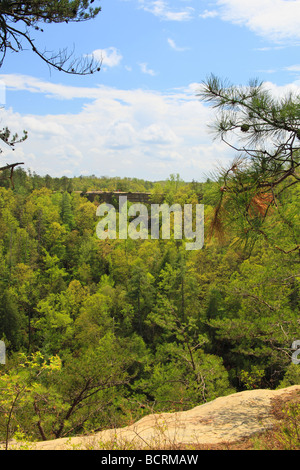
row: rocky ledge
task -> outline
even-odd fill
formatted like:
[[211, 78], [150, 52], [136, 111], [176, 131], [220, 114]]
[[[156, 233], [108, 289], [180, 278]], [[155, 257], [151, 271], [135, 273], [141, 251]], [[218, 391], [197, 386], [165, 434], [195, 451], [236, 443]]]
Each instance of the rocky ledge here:
[[[223, 443], [233, 443], [270, 429], [274, 426], [276, 420], [272, 411], [273, 400], [277, 398], [285, 398], [290, 394], [297, 395], [300, 402], [300, 385], [277, 390], [257, 390], [245, 391], [216, 399], [187, 411], [172, 413], [151, 414], [143, 418], [134, 424], [124, 428], [107, 430], [92, 435], [67, 438], [30, 444], [30, 448], [38, 450], [47, 450], [114, 449], [125, 450], [138, 449], [142, 450], [151, 449], [171, 449], [180, 446], [193, 448], [205, 445], [213, 446]], [[21, 445], [11, 442], [11, 448]]]

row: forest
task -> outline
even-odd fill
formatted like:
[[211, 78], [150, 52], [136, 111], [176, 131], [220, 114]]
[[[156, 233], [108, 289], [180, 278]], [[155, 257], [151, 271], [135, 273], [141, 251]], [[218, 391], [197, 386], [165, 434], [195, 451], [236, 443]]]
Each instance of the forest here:
[[[6, 343], [6, 365], [0, 365], [0, 441], [19, 434], [28, 440], [46, 440], [127, 425], [151, 412], [186, 410], [225, 395], [244, 390], [283, 387], [300, 383], [300, 366], [293, 363], [291, 344], [300, 337], [299, 310], [299, 249], [290, 249], [299, 229], [299, 190], [295, 184], [280, 199], [280, 207], [272, 209], [254, 237], [245, 239], [236, 233], [241, 230], [229, 220], [225, 228], [211, 232], [211, 227], [216, 224], [216, 209], [220, 192], [220, 182], [211, 180], [202, 183], [182, 181], [179, 175], [173, 175], [165, 182], [150, 182], [136, 179], [96, 177], [63, 178], [42, 177], [19, 168], [14, 171], [14, 190], [3, 172], [0, 190], [0, 338]], [[99, 190], [149, 191], [153, 202], [160, 196], [166, 204], [205, 204], [205, 244], [202, 250], [186, 251], [183, 240], [118, 240], [100, 240], [96, 234], [98, 200], [90, 202], [83, 192]], [[253, 213], [252, 220], [262, 219], [261, 209]]]
[[[277, 389], [300, 383], [300, 365], [292, 345], [300, 342], [299, 200], [300, 132], [300, 95], [290, 93], [283, 97], [274, 96], [259, 81], [250, 81], [248, 86], [234, 86], [211, 75], [199, 88], [199, 100], [217, 109], [213, 132], [232, 149], [233, 162], [205, 181], [184, 181], [175, 172], [165, 181], [148, 181], [135, 178], [111, 178], [99, 175], [62, 177], [32, 173], [17, 162], [0, 167], [0, 345], [5, 345], [5, 361], [0, 353], [0, 442], [7, 444], [11, 438], [27, 441], [48, 440], [92, 433], [101, 430], [129, 425], [147, 414], [186, 410], [232, 393], [259, 388]], [[103, 63], [92, 55], [76, 56], [67, 48], [52, 49], [51, 43], [44, 49], [36, 36], [48, 26], [91, 21], [102, 11], [94, 0], [35, 0], [24, 2], [7, 0], [0, 3], [0, 69], [6, 58], [28, 50], [52, 71], [78, 76], [91, 75], [100, 71]], [[186, 251], [186, 240], [173, 237], [169, 239], [98, 239], [97, 234], [99, 195], [91, 202], [85, 193], [100, 190], [150, 193], [150, 203], [204, 205], [205, 239], [203, 249]], [[1, 147], [13, 149], [30, 137], [26, 128], [20, 136], [4, 122], [0, 132]], [[118, 208], [116, 196], [113, 204]]]

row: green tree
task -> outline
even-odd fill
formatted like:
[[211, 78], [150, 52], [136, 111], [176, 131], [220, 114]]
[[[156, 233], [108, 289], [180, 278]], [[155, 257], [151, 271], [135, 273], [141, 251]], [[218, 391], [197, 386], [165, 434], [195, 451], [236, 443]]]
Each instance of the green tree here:
[[75, 223], [74, 219], [74, 215], [72, 209], [72, 202], [70, 194], [66, 192], [64, 192], [62, 196], [61, 205], [61, 213], [60, 213], [63, 224], [65, 224], [69, 229], [73, 228]]
[[1, 291], [0, 298], [0, 338], [5, 338], [7, 345], [14, 350], [18, 349], [21, 345], [22, 328], [24, 325], [24, 317], [20, 311], [19, 311], [17, 302], [12, 293], [10, 289], [5, 289]]
[[214, 348], [223, 356], [224, 361], [235, 375], [234, 382], [236, 386], [240, 386], [240, 381], [247, 386], [260, 384], [260, 388], [275, 388], [283, 377], [291, 363], [291, 343], [300, 335], [299, 322], [299, 309], [294, 303], [299, 296], [298, 257], [292, 260], [276, 250], [270, 251], [264, 244], [258, 250], [258, 243], [256, 250], [251, 257], [241, 263], [238, 270], [232, 273], [218, 300], [218, 308], [206, 321], [210, 325], [214, 340]]
[[[47, 388], [49, 400], [36, 396], [35, 414], [39, 417], [40, 427], [43, 431], [43, 435], [49, 439], [63, 437], [81, 432], [87, 427], [93, 429], [107, 427], [109, 420], [114, 418], [109, 413], [110, 407], [120, 399], [121, 388], [128, 383], [130, 378], [129, 369], [133, 367], [134, 356], [126, 344], [121, 342], [110, 332], [106, 332], [92, 347], [87, 343], [82, 350], [78, 350], [74, 355], [65, 355], [63, 367], [44, 380], [43, 385]], [[26, 421], [27, 429], [29, 423]]]
[[136, 381], [136, 388], [144, 391], [148, 396], [152, 397], [156, 410], [161, 411], [174, 410], [178, 411], [185, 410], [227, 394], [234, 393], [234, 389], [230, 387], [228, 375], [221, 358], [214, 355], [206, 354], [201, 347], [194, 346], [186, 344], [173, 343], [160, 344], [153, 358], [151, 366], [140, 381]]
[[136, 329], [142, 337], [145, 332], [145, 327], [144, 323], [145, 319], [151, 308], [152, 300], [154, 293], [153, 283], [154, 279], [151, 273], [147, 272], [145, 268], [141, 259], [137, 258], [134, 262], [132, 267], [130, 280], [128, 282], [128, 296], [132, 303], [135, 309], [136, 315]]
[[[8, 450], [9, 439], [17, 430], [20, 423], [25, 414], [25, 419], [29, 417], [25, 410], [31, 407], [35, 397], [45, 397], [46, 392], [45, 388], [40, 385], [38, 381], [42, 374], [50, 373], [61, 368], [61, 360], [56, 356], [51, 358], [47, 361], [41, 353], [35, 353], [28, 357], [23, 354], [18, 358], [16, 367], [6, 371], [0, 369], [0, 388], [1, 392], [0, 399], [0, 434], [2, 439], [5, 439], [5, 449]], [[40, 427], [40, 423], [37, 419], [37, 426]]]

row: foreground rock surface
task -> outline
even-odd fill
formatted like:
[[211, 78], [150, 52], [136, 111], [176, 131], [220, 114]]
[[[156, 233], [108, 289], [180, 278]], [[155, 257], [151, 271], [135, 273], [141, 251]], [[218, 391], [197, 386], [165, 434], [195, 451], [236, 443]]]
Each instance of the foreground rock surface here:
[[83, 436], [36, 443], [31, 445], [31, 449], [42, 450], [101, 449], [118, 450], [171, 448], [176, 445], [192, 446], [206, 444], [232, 443], [257, 433], [262, 432], [273, 427], [274, 419], [271, 412], [272, 404], [272, 399], [281, 397], [288, 393], [300, 392], [300, 384], [288, 388], [277, 390], [258, 390], [246, 391], [218, 398], [211, 402], [196, 407], [188, 411], [172, 413], [166, 413], [149, 415], [132, 425], [125, 428], [103, 431], [90, 436]]

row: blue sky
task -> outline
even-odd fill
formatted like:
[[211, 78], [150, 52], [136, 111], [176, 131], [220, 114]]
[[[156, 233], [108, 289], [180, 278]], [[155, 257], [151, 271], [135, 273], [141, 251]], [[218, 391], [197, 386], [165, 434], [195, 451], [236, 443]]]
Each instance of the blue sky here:
[[214, 116], [213, 111], [198, 100], [196, 95], [201, 83], [211, 72], [236, 84], [247, 84], [250, 78], [257, 78], [268, 83], [275, 94], [291, 88], [298, 91], [300, 74], [300, 0], [101, 0], [102, 11], [96, 19], [82, 24], [50, 25], [44, 28], [44, 33], [36, 32], [35, 38], [41, 49], [74, 48], [77, 56], [93, 54], [103, 60], [101, 73], [83, 77], [68, 75], [52, 70], [30, 51], [8, 54], [0, 72], [0, 79], [6, 90], [6, 106], [1, 111], [1, 124], [19, 132], [26, 128], [30, 137], [13, 152], [5, 148], [0, 158], [6, 163], [18, 160], [25, 162], [25, 167], [39, 174], [57, 176], [89, 175], [124, 176], [156, 180], [167, 179], [171, 173], [179, 173], [184, 180], [203, 180], [220, 165], [227, 165], [234, 156], [231, 150], [212, 138], [207, 127]]

